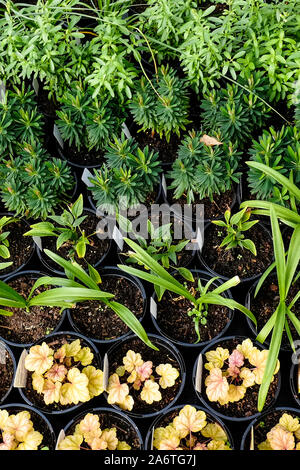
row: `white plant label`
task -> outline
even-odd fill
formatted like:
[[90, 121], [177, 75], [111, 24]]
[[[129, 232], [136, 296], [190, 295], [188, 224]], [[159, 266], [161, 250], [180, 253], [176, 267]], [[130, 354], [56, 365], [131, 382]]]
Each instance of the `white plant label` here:
[[5, 83], [2, 81], [0, 81], [0, 102], [3, 103], [5, 102], [5, 98], [6, 88]]
[[55, 450], [58, 450], [58, 447], [61, 442], [65, 439], [65, 433], [63, 429], [62, 429], [59, 434], [57, 440]]
[[14, 387], [17, 388], [24, 388], [26, 387], [27, 375], [27, 371], [25, 367], [25, 360], [28, 354], [27, 350], [25, 349], [24, 349], [20, 357], [15, 376], [14, 383]]
[[200, 354], [198, 358], [196, 374], [195, 381], [195, 389], [200, 393], [201, 393], [202, 385], [202, 379], [203, 367], [203, 363], [202, 354]]
[[162, 190], [165, 197], [167, 197], [167, 186], [165, 176], [166, 175], [162, 174]]
[[108, 387], [109, 371], [109, 363], [107, 354], [105, 354], [103, 368], [103, 388], [106, 392]]
[[36, 95], [40, 94], [39, 93], [39, 84], [36, 78], [35, 77], [32, 81], [32, 85], [34, 89]]
[[123, 237], [119, 229], [115, 226], [114, 227], [113, 231], [112, 236], [114, 240], [118, 246], [120, 250], [123, 250], [124, 242]]
[[37, 236], [34, 236], [33, 239], [34, 242], [38, 247], [42, 252], [43, 247], [42, 249], [42, 241], [41, 237]]
[[130, 132], [126, 124], [124, 122], [121, 127], [122, 129], [122, 131], [125, 135], [127, 139], [130, 139], [132, 137]]
[[6, 364], [6, 350], [5, 345], [4, 343], [0, 341], [0, 364]]
[[55, 125], [54, 123], [53, 134], [61, 148], [63, 149], [64, 147], [64, 143], [60, 132], [56, 124]]
[[157, 319], [157, 304], [155, 300], [151, 296], [150, 303], [150, 312], [152, 316], [156, 319]]
[[89, 178], [92, 178], [93, 176], [89, 169], [85, 168], [82, 174], [81, 179], [87, 187], [89, 187], [93, 186]]

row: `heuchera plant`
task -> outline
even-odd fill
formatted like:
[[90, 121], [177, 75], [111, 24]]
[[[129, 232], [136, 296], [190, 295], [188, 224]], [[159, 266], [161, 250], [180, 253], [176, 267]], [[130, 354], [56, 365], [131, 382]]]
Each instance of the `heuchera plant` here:
[[75, 431], [73, 434], [66, 437], [61, 441], [58, 447], [59, 450], [81, 450], [79, 449], [88, 450], [129, 450], [132, 448], [124, 441], [120, 441], [117, 436], [117, 430], [115, 427], [102, 430], [98, 415], [89, 413], [76, 425]]
[[40, 345], [32, 346], [25, 360], [25, 368], [32, 373], [32, 385], [34, 390], [39, 394], [41, 394], [46, 405], [57, 403], [63, 406], [76, 405], [80, 402], [86, 402], [90, 400], [95, 396], [99, 396], [103, 391], [103, 372], [91, 365], [94, 356], [89, 347], [82, 347], [79, 339], [70, 343], [66, 343], [56, 349], [52, 349], [44, 342]]
[[[269, 351], [267, 350], [260, 350], [254, 346], [250, 339], [246, 339], [231, 352], [227, 349], [218, 346], [215, 350], [208, 351], [205, 355], [207, 360], [204, 367], [209, 371], [209, 375], [205, 378], [206, 394], [210, 402], [217, 402], [222, 406], [231, 402], [237, 402], [243, 399], [247, 391], [247, 388], [251, 388], [256, 384], [261, 385]], [[278, 360], [274, 374], [278, 372], [280, 365]]]
[[267, 433], [267, 439], [258, 445], [258, 450], [300, 450], [300, 425], [298, 417], [294, 417], [287, 413], [284, 413], [277, 424]]
[[181, 409], [179, 413], [167, 427], [159, 427], [154, 430], [153, 448], [160, 450], [181, 450], [185, 451], [196, 450], [231, 450], [228, 441], [227, 435], [219, 424], [212, 422], [207, 422], [207, 417], [205, 412], [201, 410], [197, 411], [195, 407], [187, 405]]
[[116, 404], [125, 410], [132, 411], [134, 404], [134, 400], [130, 393], [130, 388], [140, 392], [139, 398], [146, 403], [150, 405], [154, 402], [158, 402], [162, 400], [162, 395], [160, 389], [165, 389], [174, 386], [176, 381], [180, 374], [178, 370], [169, 363], [165, 364], [161, 364], [155, 368], [154, 364], [150, 361], [144, 362], [140, 354], [128, 349], [126, 356], [123, 359], [123, 365], [118, 367], [115, 372], [109, 378], [107, 390], [108, 396], [107, 400], [109, 404]]
[[43, 440], [43, 435], [34, 429], [31, 417], [30, 412], [26, 411], [22, 411], [16, 414], [11, 414], [5, 409], [0, 411], [0, 451], [5, 450], [44, 450], [40, 448], [40, 446]]

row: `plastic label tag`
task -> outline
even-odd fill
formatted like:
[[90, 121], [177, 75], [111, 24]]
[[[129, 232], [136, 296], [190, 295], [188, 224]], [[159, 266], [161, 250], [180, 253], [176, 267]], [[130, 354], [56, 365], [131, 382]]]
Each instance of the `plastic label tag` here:
[[162, 174], [162, 188], [163, 194], [166, 199], [167, 196], [167, 186], [165, 176], [166, 175]]
[[150, 303], [150, 312], [152, 316], [156, 319], [157, 317], [157, 304], [155, 300], [151, 296]]
[[112, 236], [114, 240], [118, 246], [120, 250], [123, 250], [124, 242], [123, 237], [119, 229], [118, 229], [115, 225], [112, 234]]
[[89, 187], [93, 186], [89, 178], [92, 178], [93, 176], [93, 174], [86, 168], [85, 168], [82, 174], [81, 179], [87, 187]]
[[109, 371], [109, 363], [107, 354], [105, 354], [103, 366], [103, 388], [106, 392], [108, 387]]
[[39, 84], [36, 78], [35, 77], [32, 81], [32, 85], [34, 89], [36, 95], [40, 94], [39, 93]]
[[0, 364], [6, 364], [6, 348], [4, 343], [0, 341]]
[[203, 363], [202, 354], [200, 354], [198, 358], [196, 374], [195, 381], [195, 390], [201, 394], [202, 385], [202, 381]]
[[122, 132], [124, 133], [127, 139], [130, 139], [132, 137], [130, 132], [126, 124], [124, 123], [122, 123], [121, 129], [122, 127]]
[[3, 103], [5, 102], [5, 98], [6, 88], [5, 83], [2, 81], [0, 81], [0, 102]]
[[42, 252], [43, 249], [42, 246], [42, 241], [41, 237], [37, 236], [34, 236], [33, 239], [34, 242]]
[[25, 367], [25, 360], [28, 354], [27, 350], [25, 349], [24, 349], [20, 357], [16, 372], [14, 383], [14, 387], [17, 388], [24, 388], [26, 387], [27, 375], [27, 371]]
[[60, 132], [56, 124], [54, 124], [53, 130], [53, 134], [61, 148], [63, 149], [64, 147], [64, 143]]
[[58, 450], [58, 447], [61, 442], [65, 439], [65, 433], [63, 429], [62, 429], [59, 434], [57, 440], [55, 450]]

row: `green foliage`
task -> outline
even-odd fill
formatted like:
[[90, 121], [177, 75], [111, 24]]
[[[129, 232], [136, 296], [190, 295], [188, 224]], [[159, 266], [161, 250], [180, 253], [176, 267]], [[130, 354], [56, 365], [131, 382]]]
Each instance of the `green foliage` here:
[[[8, 225], [12, 224], [17, 221], [17, 219], [12, 217], [4, 216], [0, 218], [0, 258], [7, 259], [11, 258], [10, 257], [10, 253], [9, 249], [10, 245], [9, 241], [10, 231], [4, 231], [4, 228]], [[3, 269], [7, 268], [13, 264], [12, 262], [0, 262], [0, 270]]]
[[100, 205], [102, 209], [111, 213], [120, 205], [123, 209], [134, 207], [141, 203], [145, 202], [146, 196], [153, 191], [154, 188], [159, 182], [161, 170], [158, 153], [149, 150], [147, 145], [142, 152], [133, 139], [126, 139], [123, 135], [119, 141], [116, 137], [107, 147], [107, 151], [105, 155], [106, 163], [99, 169], [94, 169], [94, 177], [89, 179], [92, 184], [89, 188], [92, 192], [98, 208]]
[[255, 318], [249, 310], [245, 307], [232, 299], [225, 298], [220, 294], [241, 282], [237, 276], [217, 287], [212, 290], [208, 291], [210, 287], [217, 278], [211, 278], [203, 287], [200, 280], [196, 285], [192, 272], [185, 268], [179, 268], [178, 271], [187, 281], [195, 282], [194, 289], [190, 290], [179, 282], [176, 278], [171, 275], [155, 260], [142, 248], [136, 243], [128, 239], [124, 239], [127, 243], [134, 251], [134, 255], [136, 259], [150, 270], [154, 275], [125, 265], [118, 265], [122, 270], [152, 283], [158, 287], [157, 294], [160, 301], [165, 290], [178, 294], [192, 303], [192, 307], [187, 314], [192, 317], [195, 325], [195, 329], [198, 338], [196, 342], [201, 341], [199, 329], [199, 322], [205, 323], [209, 304], [226, 306], [231, 309], [238, 309], [250, 318], [256, 323]]
[[18, 148], [24, 141], [32, 144], [41, 139], [43, 132], [43, 117], [38, 112], [33, 90], [26, 91], [24, 81], [21, 88], [13, 87], [13, 90], [7, 90], [3, 99], [0, 103], [0, 150], [2, 157], [7, 154], [16, 152]]
[[23, 147], [19, 152], [17, 156], [8, 158], [0, 167], [1, 199], [7, 209], [17, 214], [25, 215], [35, 219], [40, 218], [45, 219], [61, 201], [68, 191], [72, 189], [74, 185], [74, 181], [71, 171], [66, 162], [56, 158], [51, 158], [39, 144], [33, 146], [24, 142]]
[[201, 103], [202, 112], [201, 116], [204, 128], [219, 131], [224, 139], [236, 142], [240, 145], [245, 141], [251, 138], [253, 132], [257, 127], [261, 127], [268, 117], [268, 108], [257, 96], [264, 97], [268, 88], [266, 81], [259, 72], [249, 76], [247, 80], [239, 80], [240, 84], [252, 91], [248, 94], [244, 89], [235, 84], [228, 84], [226, 88], [219, 90], [213, 90], [209, 93], [204, 95], [204, 99]]
[[[249, 153], [251, 161], [265, 165], [271, 169], [285, 176], [297, 185], [300, 183], [300, 130], [292, 127], [283, 126], [280, 131], [276, 131], [271, 127], [268, 132], [266, 129], [258, 141], [254, 141]], [[251, 167], [248, 172], [248, 180], [251, 191], [256, 197], [263, 200], [267, 200], [289, 207], [290, 205], [290, 197], [287, 188], [276, 181], [272, 176], [257, 168]]]
[[227, 210], [224, 215], [225, 221], [220, 220], [212, 221], [212, 223], [218, 226], [225, 228], [227, 235], [223, 240], [219, 247], [226, 247], [225, 250], [231, 250], [238, 247], [249, 250], [255, 257], [257, 253], [255, 245], [251, 239], [245, 239], [245, 236], [243, 232], [247, 231], [254, 225], [259, 222], [259, 220], [249, 221], [252, 212], [246, 209], [248, 208], [244, 208], [235, 214], [231, 216], [231, 211]]
[[173, 164], [172, 169], [167, 175], [171, 182], [169, 188], [174, 190], [174, 198], [179, 199], [182, 195], [186, 195], [187, 203], [193, 203], [196, 194], [201, 199], [208, 197], [213, 200], [214, 196], [223, 193], [231, 188], [233, 183], [238, 183], [241, 174], [238, 170], [240, 154], [237, 150], [237, 146], [230, 143], [220, 143], [217, 145], [206, 145], [202, 140], [202, 133], [191, 131], [182, 141], [178, 151], [177, 158]]
[[297, 100], [295, 106], [295, 125], [300, 131], [300, 92], [299, 95], [297, 98]]
[[163, 135], [168, 142], [172, 134], [176, 134], [180, 137], [180, 131], [185, 129], [188, 122], [188, 109], [189, 105], [186, 80], [179, 78], [176, 74], [175, 70], [168, 67], [161, 66], [159, 70], [158, 75], [153, 77], [151, 84], [143, 77], [136, 85], [136, 91], [129, 105], [131, 111], [135, 122], [137, 123], [141, 130], [151, 130], [153, 135], [156, 131], [162, 139]]
[[112, 135], [119, 133], [121, 124], [124, 119], [121, 115], [116, 103], [109, 99], [92, 98], [93, 89], [84, 87], [79, 82], [74, 84], [71, 90], [65, 93], [60, 101], [61, 105], [61, 110], [57, 112], [58, 119], [56, 123], [63, 139], [70, 145], [74, 145], [79, 149], [87, 148], [89, 150], [93, 149], [98, 150], [104, 148], [106, 141], [110, 139]]

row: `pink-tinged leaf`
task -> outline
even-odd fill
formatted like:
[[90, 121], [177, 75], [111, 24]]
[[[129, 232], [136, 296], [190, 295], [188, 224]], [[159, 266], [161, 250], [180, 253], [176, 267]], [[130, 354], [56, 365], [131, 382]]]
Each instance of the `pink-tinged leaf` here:
[[267, 438], [273, 450], [294, 450], [295, 446], [295, 440], [293, 434], [280, 426], [276, 426], [267, 434]]
[[235, 349], [229, 357], [229, 373], [234, 376], [238, 375], [240, 371], [239, 369], [243, 366], [244, 362], [244, 358], [243, 354], [239, 351]]
[[145, 362], [140, 366], [137, 367], [136, 370], [138, 377], [140, 380], [140, 381], [144, 381], [148, 379], [151, 376], [152, 372], [153, 363], [150, 361], [146, 361], [148, 362]]
[[222, 145], [223, 143], [219, 141], [215, 138], [205, 134], [200, 138], [200, 142], [205, 144], [207, 146], [211, 146]]
[[206, 387], [206, 391], [209, 401], [218, 401], [220, 400], [225, 401], [228, 395], [229, 385], [225, 377], [223, 377], [221, 369], [214, 368], [210, 371], [210, 375], [206, 378], [205, 383]]

